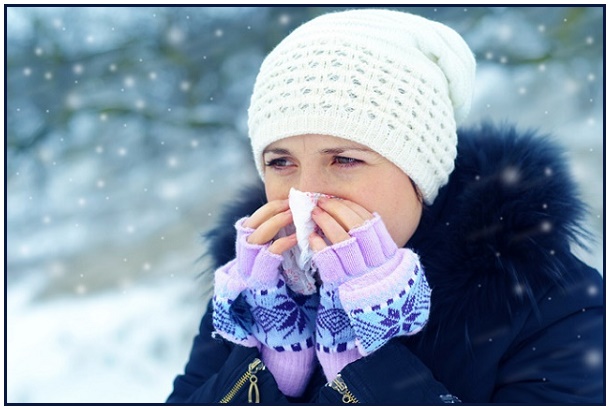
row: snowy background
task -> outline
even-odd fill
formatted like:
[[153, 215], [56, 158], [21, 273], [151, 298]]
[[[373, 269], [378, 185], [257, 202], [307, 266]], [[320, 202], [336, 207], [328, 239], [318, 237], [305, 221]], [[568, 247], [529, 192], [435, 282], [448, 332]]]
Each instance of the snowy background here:
[[[183, 370], [210, 288], [208, 277], [199, 275], [206, 268], [200, 236], [216, 218], [220, 205], [255, 177], [246, 136], [246, 109], [257, 68], [266, 53], [284, 36], [302, 22], [331, 9], [322, 7], [212, 8], [162, 7], [7, 7], [6, 12], [6, 294], [6, 400], [10, 403], [163, 402], [171, 391], [173, 378]], [[573, 172], [592, 211], [589, 222], [596, 239], [590, 252], [579, 251], [586, 261], [603, 272], [603, 9], [599, 8], [543, 7], [506, 8], [416, 7], [406, 9], [443, 22], [460, 31], [478, 57], [478, 85], [469, 125], [484, 119], [516, 121], [523, 128], [535, 127], [552, 135], [569, 150]]]

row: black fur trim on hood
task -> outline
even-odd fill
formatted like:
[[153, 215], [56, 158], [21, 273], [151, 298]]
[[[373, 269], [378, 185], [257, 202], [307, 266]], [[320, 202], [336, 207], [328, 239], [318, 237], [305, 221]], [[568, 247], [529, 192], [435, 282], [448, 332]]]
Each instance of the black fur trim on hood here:
[[[510, 315], [516, 305], [528, 300], [534, 305], [536, 294], [553, 284], [563, 285], [570, 281], [571, 269], [570, 247], [572, 242], [584, 247], [589, 235], [583, 226], [586, 210], [584, 203], [579, 200], [577, 188], [569, 172], [567, 159], [562, 149], [548, 138], [534, 131], [518, 132], [514, 127], [485, 124], [479, 127], [460, 131], [455, 171], [432, 206], [423, 213], [423, 218], [409, 245], [419, 254], [429, 281], [436, 291], [433, 306], [441, 310], [449, 309], [457, 315], [464, 309], [471, 313], [480, 312], [486, 306], [494, 306]], [[461, 295], [459, 304], [455, 295]]]
[[[534, 302], [536, 290], [570, 280], [570, 243], [583, 245], [588, 237], [583, 225], [586, 207], [579, 199], [577, 188], [570, 174], [565, 155], [558, 145], [534, 131], [518, 132], [513, 126], [495, 126], [486, 124], [479, 127], [459, 130], [456, 166], [447, 185], [443, 187], [432, 206], [425, 208], [421, 222], [416, 232], [407, 245], [419, 254], [434, 294], [436, 309], [456, 309], [456, 294], [463, 300], [457, 310], [493, 305], [510, 312], [514, 303]], [[242, 190], [237, 201], [225, 209], [217, 227], [205, 235], [209, 254], [215, 267], [222, 265], [234, 257], [234, 224], [237, 219], [250, 214], [266, 202], [262, 184]], [[486, 288], [485, 296], [470, 298], [475, 288]]]

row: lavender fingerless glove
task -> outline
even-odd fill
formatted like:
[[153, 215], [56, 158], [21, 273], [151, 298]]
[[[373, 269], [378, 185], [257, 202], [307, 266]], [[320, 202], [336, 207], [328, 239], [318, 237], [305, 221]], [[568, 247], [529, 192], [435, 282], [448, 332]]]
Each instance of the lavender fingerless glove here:
[[[318, 268], [323, 285], [317, 321], [317, 354], [328, 378], [332, 378], [347, 364], [378, 349], [393, 337], [414, 334], [421, 330], [428, 319], [429, 312], [430, 290], [416, 254], [407, 248], [398, 249], [377, 213], [363, 225], [350, 231], [350, 239], [326, 248], [314, 255], [313, 261]], [[353, 341], [348, 337], [339, 340], [337, 335], [347, 335], [346, 325], [347, 321], [353, 332]], [[329, 306], [333, 309], [333, 320], [322, 319], [329, 315]], [[352, 343], [357, 347], [358, 353], [351, 349]], [[346, 349], [342, 349], [341, 343], [346, 343]]]
[[242, 294], [252, 281], [250, 277], [254, 269], [260, 272], [258, 276], [266, 280], [272, 280], [277, 276], [277, 272], [281, 259], [276, 258], [268, 252], [266, 253], [262, 246], [249, 244], [246, 239], [255, 230], [243, 227], [243, 223], [246, 218], [241, 218], [235, 225], [236, 233], [236, 258], [216, 270], [213, 303], [213, 325], [218, 333], [226, 339], [235, 343], [249, 347], [259, 346], [260, 342], [253, 334], [254, 321], [250, 309]]
[[314, 359], [313, 336], [318, 295], [299, 295], [290, 290], [281, 276], [280, 267], [283, 257], [269, 252], [269, 245], [256, 245], [247, 243], [247, 238], [255, 230], [243, 227], [244, 218], [236, 223], [237, 236], [236, 241], [236, 259], [218, 269], [215, 275], [215, 286], [213, 323], [217, 332], [230, 341], [247, 346], [258, 346], [264, 362], [275, 377], [281, 392], [291, 396], [297, 396], [301, 394], [312, 372]]

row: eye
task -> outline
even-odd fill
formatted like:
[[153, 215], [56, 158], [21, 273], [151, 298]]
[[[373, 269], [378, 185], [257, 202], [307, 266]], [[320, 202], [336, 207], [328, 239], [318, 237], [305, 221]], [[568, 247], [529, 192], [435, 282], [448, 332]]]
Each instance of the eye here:
[[293, 165], [293, 164], [289, 159], [282, 157], [278, 158], [274, 158], [269, 160], [265, 162], [265, 167], [270, 167], [274, 169], [279, 170]]
[[350, 167], [358, 165], [363, 163], [363, 161], [355, 158], [340, 156], [335, 156], [334, 159], [334, 163], [335, 163], [343, 167]]

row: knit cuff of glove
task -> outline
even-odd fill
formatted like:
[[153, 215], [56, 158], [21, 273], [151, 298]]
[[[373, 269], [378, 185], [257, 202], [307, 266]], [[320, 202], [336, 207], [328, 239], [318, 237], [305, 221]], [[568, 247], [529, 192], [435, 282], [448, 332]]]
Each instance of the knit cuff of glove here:
[[326, 352], [321, 350], [317, 350], [316, 353], [318, 359], [323, 369], [326, 379], [330, 383], [345, 366], [363, 357], [359, 352], [357, 348], [353, 348], [339, 352]]
[[298, 397], [302, 395], [313, 372], [314, 366], [315, 351], [313, 347], [297, 351], [287, 350], [280, 352], [261, 344], [260, 350], [263, 361], [274, 377], [281, 392], [287, 396], [294, 397]]

